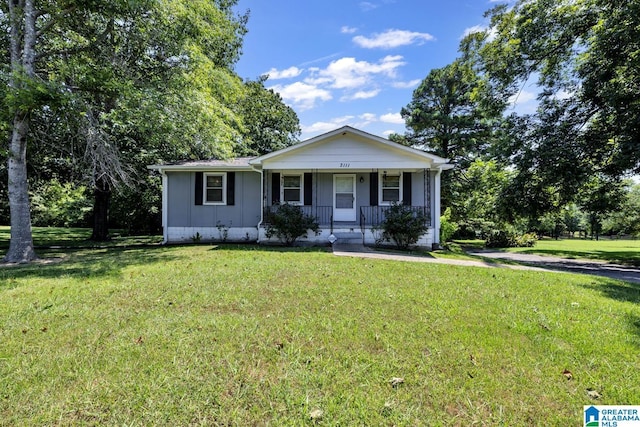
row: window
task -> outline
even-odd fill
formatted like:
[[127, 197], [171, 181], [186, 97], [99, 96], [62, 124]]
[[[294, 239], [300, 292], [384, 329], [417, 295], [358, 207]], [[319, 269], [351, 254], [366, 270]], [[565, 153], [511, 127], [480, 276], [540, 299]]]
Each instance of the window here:
[[389, 175], [385, 174], [381, 176], [381, 204], [389, 204], [396, 203], [400, 202], [401, 198], [401, 175]]
[[284, 175], [282, 179], [282, 195], [281, 199], [283, 203], [298, 204], [302, 204], [302, 175]]
[[206, 204], [226, 204], [226, 193], [225, 189], [226, 183], [226, 174], [222, 173], [215, 174], [205, 174], [204, 199]]

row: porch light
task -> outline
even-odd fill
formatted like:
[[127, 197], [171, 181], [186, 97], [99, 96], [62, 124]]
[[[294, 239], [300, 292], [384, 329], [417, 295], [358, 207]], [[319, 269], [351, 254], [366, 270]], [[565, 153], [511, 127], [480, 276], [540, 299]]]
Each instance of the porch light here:
[[364, 176], [360, 176], [359, 181], [361, 183], [365, 182], [364, 181]]

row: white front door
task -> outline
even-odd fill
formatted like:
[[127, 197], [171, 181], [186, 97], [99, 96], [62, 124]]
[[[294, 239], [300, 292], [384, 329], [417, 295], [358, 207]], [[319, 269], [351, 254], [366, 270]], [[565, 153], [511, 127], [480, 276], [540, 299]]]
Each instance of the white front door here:
[[334, 210], [334, 221], [347, 221], [352, 222], [356, 221], [356, 174], [338, 174], [334, 176], [334, 192], [334, 202], [333, 206]]

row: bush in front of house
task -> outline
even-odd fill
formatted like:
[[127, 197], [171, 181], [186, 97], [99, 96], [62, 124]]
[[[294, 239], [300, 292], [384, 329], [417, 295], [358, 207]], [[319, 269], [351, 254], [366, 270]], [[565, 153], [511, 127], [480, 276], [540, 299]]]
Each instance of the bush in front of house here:
[[299, 206], [288, 204], [283, 204], [278, 206], [276, 210], [268, 215], [265, 227], [265, 234], [267, 238], [276, 237], [286, 246], [290, 246], [294, 244], [298, 238], [307, 235], [308, 231], [312, 231], [317, 235], [320, 233], [319, 224], [313, 216], [305, 214]]
[[421, 236], [425, 234], [428, 230], [428, 217], [423, 210], [412, 210], [411, 207], [400, 204], [394, 204], [385, 212], [385, 218], [380, 227], [382, 230], [382, 240], [387, 241], [393, 241], [398, 248], [405, 250], [417, 243]]

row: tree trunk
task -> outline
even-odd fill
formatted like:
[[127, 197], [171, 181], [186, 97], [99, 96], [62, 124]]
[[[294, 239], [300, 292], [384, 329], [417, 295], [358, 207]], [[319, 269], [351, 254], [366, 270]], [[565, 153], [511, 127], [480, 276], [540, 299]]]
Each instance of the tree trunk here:
[[103, 178], [101, 178], [96, 181], [96, 186], [94, 190], [93, 230], [91, 240], [98, 241], [105, 241], [109, 240], [108, 223], [108, 214], [111, 192], [110, 184]]
[[8, 168], [8, 191], [10, 211], [11, 236], [9, 250], [4, 258], [5, 262], [23, 263], [31, 261], [37, 258], [33, 245], [30, 212], [30, 203], [28, 191], [26, 156], [27, 135], [29, 128], [29, 118], [24, 114], [16, 114], [13, 124], [12, 138], [9, 149]]
[[[10, 210], [11, 238], [9, 249], [4, 259], [5, 262], [28, 262], [37, 258], [33, 245], [30, 214], [30, 203], [28, 191], [26, 149], [30, 123], [29, 116], [31, 105], [26, 110], [18, 108], [14, 115], [11, 140], [9, 144], [8, 163], [8, 191]], [[8, 85], [13, 89], [23, 89], [24, 83], [15, 78], [20, 75], [28, 79], [35, 77], [35, 47], [37, 34], [35, 25], [36, 15], [33, 0], [26, 0], [22, 3], [15, 0], [8, 1], [10, 25], [11, 77]]]

